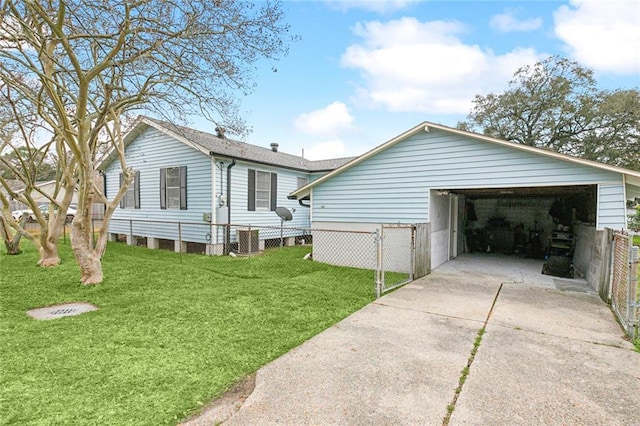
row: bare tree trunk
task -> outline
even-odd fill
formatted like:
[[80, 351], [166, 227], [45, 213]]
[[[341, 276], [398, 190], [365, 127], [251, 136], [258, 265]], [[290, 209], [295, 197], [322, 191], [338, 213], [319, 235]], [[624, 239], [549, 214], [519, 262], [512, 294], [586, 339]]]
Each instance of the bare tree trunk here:
[[71, 242], [73, 251], [81, 271], [81, 282], [86, 285], [97, 284], [102, 283], [103, 277], [101, 258], [93, 248], [91, 222], [90, 217], [83, 212], [76, 216], [72, 222], [71, 229]]
[[20, 240], [22, 235], [18, 232], [12, 236], [11, 236], [9, 231], [10, 227], [5, 218], [0, 215], [0, 232], [2, 235], [7, 252], [8, 255], [16, 255], [21, 253], [20, 246]]
[[63, 227], [62, 219], [58, 218], [54, 223], [50, 223], [47, 221], [39, 221], [41, 227], [40, 244], [39, 250], [40, 258], [37, 264], [42, 267], [51, 267], [59, 265], [61, 260], [59, 256], [58, 243]]
[[60, 264], [60, 258], [58, 254], [58, 249], [57, 245], [48, 241], [48, 239], [43, 240], [45, 241], [41, 241], [41, 245], [39, 249], [40, 258], [37, 264], [42, 267], [51, 267], [56, 266]]

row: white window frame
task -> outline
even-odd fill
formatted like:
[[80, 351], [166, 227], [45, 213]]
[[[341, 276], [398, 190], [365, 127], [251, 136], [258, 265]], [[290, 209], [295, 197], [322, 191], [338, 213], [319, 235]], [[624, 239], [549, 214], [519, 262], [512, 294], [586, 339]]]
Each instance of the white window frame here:
[[[180, 184], [180, 167], [166, 167], [165, 182], [166, 204], [166, 209], [173, 209], [180, 210], [180, 193], [181, 189]], [[170, 185], [170, 179], [175, 180], [175, 185]]]
[[[256, 170], [255, 187], [255, 206], [256, 210], [265, 211], [271, 210], [271, 173], [258, 170]], [[263, 179], [261, 181], [261, 175]], [[266, 186], [266, 189], [263, 187]]]

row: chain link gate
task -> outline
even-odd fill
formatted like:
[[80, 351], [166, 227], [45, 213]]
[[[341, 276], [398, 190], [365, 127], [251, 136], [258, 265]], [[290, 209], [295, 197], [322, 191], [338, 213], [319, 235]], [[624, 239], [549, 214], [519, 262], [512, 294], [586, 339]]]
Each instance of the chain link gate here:
[[379, 297], [383, 294], [429, 273], [428, 250], [428, 224], [383, 224], [380, 229], [377, 241], [376, 296]]
[[612, 309], [628, 335], [634, 339], [638, 334], [638, 318], [640, 315], [640, 303], [638, 303], [638, 294], [637, 290], [638, 284], [638, 247], [634, 247], [632, 236], [620, 231], [615, 231], [614, 235], [612, 251], [612, 265], [610, 291], [609, 297], [611, 302]]

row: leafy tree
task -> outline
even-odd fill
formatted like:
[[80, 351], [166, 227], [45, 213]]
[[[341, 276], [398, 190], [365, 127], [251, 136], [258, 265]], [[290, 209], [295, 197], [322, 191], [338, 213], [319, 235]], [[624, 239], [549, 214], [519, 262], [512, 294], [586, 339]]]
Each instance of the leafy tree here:
[[[57, 167], [56, 165], [57, 159], [52, 155], [37, 149], [32, 151], [25, 145], [16, 148], [1, 156], [0, 157], [0, 176], [6, 179], [20, 179], [20, 175], [28, 174], [32, 176], [35, 181], [50, 181], [56, 178]], [[21, 170], [17, 175], [12, 169]]]
[[[189, 114], [199, 114], [237, 133], [245, 131], [245, 125], [238, 115], [237, 93], [246, 94], [252, 91], [259, 61], [274, 61], [287, 52], [284, 36], [288, 31], [278, 2], [264, 1], [255, 6], [252, 2], [225, 0], [115, 0], [107, 2], [94, 0], [46, 0], [22, 1], [6, 0], [1, 3], [0, 56], [0, 84], [7, 86], [7, 96], [15, 95], [37, 113], [37, 119], [50, 134], [50, 144], [57, 157], [61, 197], [55, 203], [59, 211], [66, 212], [73, 191], [77, 191], [78, 212], [71, 226], [71, 244], [82, 274], [81, 281], [86, 284], [100, 283], [103, 279], [101, 260], [105, 250], [109, 220], [134, 176], [124, 157], [122, 118], [144, 109], [170, 120], [184, 120]], [[117, 194], [106, 197], [96, 178], [101, 139], [108, 142], [125, 176], [124, 183]], [[102, 229], [94, 242], [91, 226], [91, 207], [94, 202], [104, 203], [106, 207]]]
[[636, 214], [630, 217], [628, 227], [633, 230], [636, 231], [640, 230], [640, 206], [639, 204], [636, 208]]
[[476, 95], [473, 108], [466, 121], [458, 123], [458, 127], [464, 130], [481, 132], [489, 136], [640, 171], [640, 93], [637, 89], [621, 90], [599, 90], [592, 70], [582, 67], [576, 62], [553, 56], [530, 66], [524, 66], [515, 73], [506, 91], [500, 94]]

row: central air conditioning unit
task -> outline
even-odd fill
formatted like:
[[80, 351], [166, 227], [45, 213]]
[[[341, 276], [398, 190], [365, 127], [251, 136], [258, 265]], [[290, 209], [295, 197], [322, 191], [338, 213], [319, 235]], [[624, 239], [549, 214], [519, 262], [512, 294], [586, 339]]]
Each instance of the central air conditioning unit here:
[[259, 250], [259, 230], [237, 230], [236, 236], [238, 243], [238, 253], [241, 254], [257, 253]]

